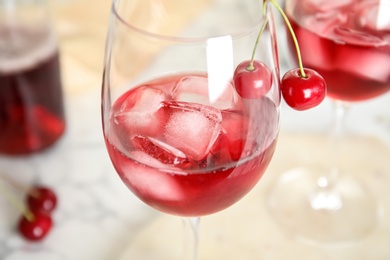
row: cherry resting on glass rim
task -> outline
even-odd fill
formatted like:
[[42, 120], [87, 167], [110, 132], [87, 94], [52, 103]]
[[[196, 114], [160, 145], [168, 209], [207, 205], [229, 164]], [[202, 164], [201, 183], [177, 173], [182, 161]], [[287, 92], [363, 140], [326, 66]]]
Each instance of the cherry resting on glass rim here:
[[29, 209], [39, 211], [44, 211], [48, 213], [52, 212], [56, 206], [57, 202], [57, 198], [55, 193], [54, 192], [54, 191], [47, 187], [41, 186], [36, 186], [31, 189], [27, 194], [27, 198], [26, 198]]
[[272, 84], [272, 75], [270, 71], [267, 66], [263, 63], [257, 60], [253, 60], [253, 70], [249, 69], [250, 64], [250, 60], [248, 60], [240, 63], [235, 70], [233, 79], [237, 93], [243, 98], [251, 99], [263, 97], [268, 93], [271, 88]]
[[[208, 86], [207, 74], [188, 73], [165, 76], [143, 83], [120, 96], [111, 108], [110, 123], [105, 131], [105, 140], [111, 160], [123, 182], [145, 203], [156, 209], [169, 214], [184, 216], [202, 216], [214, 213], [229, 207], [249, 192], [256, 184], [262, 176], [270, 161], [276, 146], [278, 110], [274, 103], [266, 96], [256, 99], [245, 99], [236, 94], [233, 85], [228, 85], [226, 94], [230, 105], [225, 108], [218, 108], [206, 103], [195, 103], [184, 98], [189, 96], [206, 97]], [[252, 124], [259, 126], [253, 130]]]
[[19, 222], [18, 229], [21, 235], [28, 240], [33, 241], [37, 241], [43, 239], [48, 233], [51, 230], [52, 226], [52, 220], [49, 214], [45, 212], [41, 211], [32, 211], [33, 216], [33, 220], [28, 220], [24, 215], [20, 218]]
[[281, 91], [284, 99], [288, 105], [294, 109], [302, 111], [312, 108], [320, 104], [324, 99], [326, 95], [326, 83], [322, 76], [315, 71], [311, 69], [303, 68], [306, 75], [305, 78], [301, 76], [301, 72], [299, 68], [294, 69], [290, 70], [283, 76], [281, 83]]

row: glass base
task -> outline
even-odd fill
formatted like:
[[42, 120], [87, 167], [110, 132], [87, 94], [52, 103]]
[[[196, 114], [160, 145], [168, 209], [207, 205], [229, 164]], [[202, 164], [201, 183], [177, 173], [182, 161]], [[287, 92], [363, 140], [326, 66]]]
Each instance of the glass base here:
[[325, 180], [322, 174], [326, 173], [324, 169], [304, 168], [298, 168], [293, 170], [286, 172], [278, 179], [267, 195], [267, 205], [277, 223], [295, 238], [307, 243], [334, 244], [348, 244], [364, 238], [370, 234], [375, 228], [377, 224], [377, 206], [373, 197], [358, 180], [347, 176], [340, 176], [337, 181], [332, 190], [327, 190], [320, 188]]

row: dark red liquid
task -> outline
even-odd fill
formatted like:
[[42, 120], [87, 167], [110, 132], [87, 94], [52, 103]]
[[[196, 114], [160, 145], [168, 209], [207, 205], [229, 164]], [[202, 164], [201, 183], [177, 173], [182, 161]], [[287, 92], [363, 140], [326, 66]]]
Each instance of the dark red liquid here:
[[[222, 210], [232, 205], [247, 194], [255, 185], [262, 176], [268, 165], [274, 152], [276, 140], [262, 153], [245, 163], [231, 168], [212, 171], [205, 169], [205, 171], [184, 175], [161, 171], [152, 167], [142, 164], [127, 157], [107, 141], [107, 146], [112, 161], [121, 178], [128, 187], [133, 192], [143, 201], [150, 206], [160, 211], [174, 215], [187, 216], [201, 216], [214, 213]], [[156, 194], [163, 194], [170, 193], [170, 196], [156, 196]]]
[[[239, 109], [230, 110], [218, 109], [196, 103], [183, 102], [170, 95], [172, 88], [183, 75], [157, 80], [131, 90], [120, 97], [112, 107], [109, 123], [105, 125], [105, 140], [110, 157], [117, 172], [129, 189], [148, 205], [160, 211], [175, 215], [186, 216], [200, 216], [214, 213], [229, 207], [240, 199], [252, 189], [263, 175], [274, 153], [278, 128], [278, 114], [276, 106], [266, 97], [250, 101], [249, 104], [241, 104]], [[213, 141], [211, 146], [203, 145], [205, 135]], [[194, 88], [200, 92], [208, 87], [195, 83]], [[152, 114], [143, 112], [153, 106], [157, 107]], [[146, 105], [137, 106], [141, 99]], [[197, 127], [205, 123], [207, 127]]]
[[57, 52], [54, 55], [30, 68], [22, 70], [4, 73], [0, 72], [0, 153], [9, 154], [23, 154], [41, 150], [51, 145], [64, 133], [65, 125], [62, 88], [60, 76], [59, 57]]
[[[374, 2], [362, 1], [361, 6], [340, 6], [335, 10], [317, 7], [313, 4], [303, 4], [298, 1], [295, 7], [286, 10], [300, 46], [304, 66], [316, 70], [325, 78], [328, 88], [328, 96], [335, 99], [347, 101], [360, 101], [376, 97], [385, 93], [390, 90], [390, 29], [375, 30], [370, 23], [364, 24], [357, 24], [365, 19], [365, 11], [373, 15], [374, 11], [370, 12], [370, 8], [375, 8]], [[291, 52], [295, 54], [295, 48], [291, 40], [289, 44]], [[290, 34], [287, 39], [291, 39]], [[326, 10], [321, 12], [322, 8]]]

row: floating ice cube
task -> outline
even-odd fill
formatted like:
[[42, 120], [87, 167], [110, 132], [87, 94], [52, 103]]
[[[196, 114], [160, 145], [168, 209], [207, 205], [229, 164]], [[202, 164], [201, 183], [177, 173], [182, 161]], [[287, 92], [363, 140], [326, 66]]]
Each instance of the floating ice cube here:
[[165, 101], [164, 100], [162, 109], [168, 116], [168, 120], [163, 134], [165, 142], [181, 151], [191, 158], [197, 160], [204, 158], [208, 153], [219, 134], [221, 129], [220, 125], [222, 118], [220, 110], [213, 107], [192, 103], [171, 101], [173, 102]]
[[248, 138], [247, 133], [248, 135], [248, 118], [238, 111], [233, 111], [225, 110], [227, 111], [222, 111], [222, 119], [223, 117], [222, 125], [224, 133], [228, 139], [233, 141], [242, 139], [246, 139]]
[[300, 47], [304, 52], [303, 60], [306, 66], [311, 67], [320, 67], [324, 69], [333, 69], [333, 50], [331, 47], [333, 43], [329, 41], [323, 39], [322, 37], [328, 37], [329, 35], [340, 22], [337, 17], [333, 17], [328, 19], [323, 20], [315, 16], [305, 17], [304, 24], [305, 28], [310, 28], [309, 31], [305, 30], [297, 30], [297, 37], [299, 38], [306, 39], [299, 42]]
[[301, 0], [299, 4], [300, 4], [301, 8], [303, 8], [309, 13], [314, 13], [330, 11], [334, 11], [346, 6], [350, 5], [355, 1], [353, 0], [340, 0], [336, 1], [322, 0]]
[[229, 163], [232, 160], [238, 161], [241, 157], [245, 148], [251, 141], [247, 142], [250, 138], [248, 135], [248, 119], [241, 112], [237, 111], [222, 110], [221, 113], [222, 114], [221, 133], [218, 138], [215, 144], [212, 148], [212, 153], [217, 157], [219, 162], [225, 162]]
[[137, 149], [144, 152], [148, 155], [154, 159], [150, 162], [146, 162], [148, 164], [152, 163], [157, 160], [158, 161], [157, 165], [152, 165], [161, 169], [166, 169], [172, 167], [170, 166], [175, 166], [179, 167], [184, 168], [189, 165], [189, 161], [184, 153], [176, 148], [169, 145], [155, 138], [148, 137], [140, 135], [136, 135], [131, 138], [132, 145]]
[[197, 75], [191, 76], [186, 76], [181, 79], [173, 90], [173, 95], [176, 100], [184, 102], [193, 102], [209, 106], [213, 106], [220, 109], [225, 109], [230, 108], [233, 100], [233, 87], [230, 82], [226, 82], [212, 86], [212, 88], [209, 88], [209, 79], [207, 76]]
[[362, 1], [357, 4], [354, 12], [356, 15], [355, 19], [357, 24], [362, 28], [366, 28], [373, 31], [379, 31], [390, 30], [390, 18], [389, 14], [390, 10], [390, 2], [385, 0], [372, 0], [370, 1]]
[[373, 35], [372, 34], [361, 31], [354, 29], [343, 27], [338, 27], [334, 29], [334, 34], [338, 40], [344, 43], [348, 44], [364, 46], [379, 46], [384, 45], [387, 43], [386, 42], [382, 37]]
[[[390, 46], [389, 40], [379, 33], [379, 30], [390, 30], [390, 19], [387, 11], [385, 16], [379, 9], [389, 11], [390, 6], [389, 1], [370, 0], [372, 1], [362, 1], [356, 4], [352, 10], [349, 10], [349, 23], [335, 28], [334, 32], [337, 38], [348, 45], [338, 48], [334, 55], [336, 57], [335, 66], [337, 68], [362, 77], [376, 81], [387, 82], [390, 77], [390, 65], [389, 56], [384, 52], [379, 51], [371, 47], [378, 46]], [[353, 47], [355, 46], [360, 46], [368, 48]], [[372, 32], [377, 31], [376, 34]]]
[[147, 135], [154, 135], [158, 132], [159, 128], [159, 119], [156, 114], [161, 105], [162, 101], [166, 100], [166, 93], [161, 90], [155, 88], [149, 87], [142, 87], [138, 89], [124, 100], [118, 112], [114, 114], [114, 122], [118, 125], [123, 125], [127, 129], [129, 133], [137, 133]]
[[127, 173], [123, 176], [128, 183], [139, 192], [142, 193], [142, 197], [171, 201], [181, 200], [185, 195], [180, 186], [175, 180], [172, 174], [187, 174], [179, 169], [170, 173], [165, 173], [156, 169], [164, 169], [165, 165], [142, 151], [134, 151], [129, 154], [131, 158], [137, 161], [153, 167], [155, 168], [144, 167], [142, 164], [131, 164], [131, 168], [125, 171]]

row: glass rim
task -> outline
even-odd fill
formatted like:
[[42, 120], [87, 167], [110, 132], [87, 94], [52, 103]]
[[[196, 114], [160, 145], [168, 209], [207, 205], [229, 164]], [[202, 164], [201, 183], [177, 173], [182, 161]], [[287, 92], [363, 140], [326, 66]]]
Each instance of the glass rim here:
[[265, 15], [259, 15], [260, 19], [259, 19], [250, 26], [247, 26], [239, 30], [233, 31], [230, 33], [222, 33], [213, 35], [205, 36], [190, 37], [186, 36], [174, 36], [166, 34], [161, 34], [145, 30], [128, 22], [122, 17], [118, 11], [116, 3], [121, 0], [113, 0], [111, 7], [111, 14], [123, 25], [127, 28], [149, 37], [164, 40], [176, 42], [190, 43], [193, 42], [206, 42], [208, 39], [222, 37], [227, 37], [238, 38], [260, 28], [264, 20], [268, 18], [269, 20], [269, 16]]

